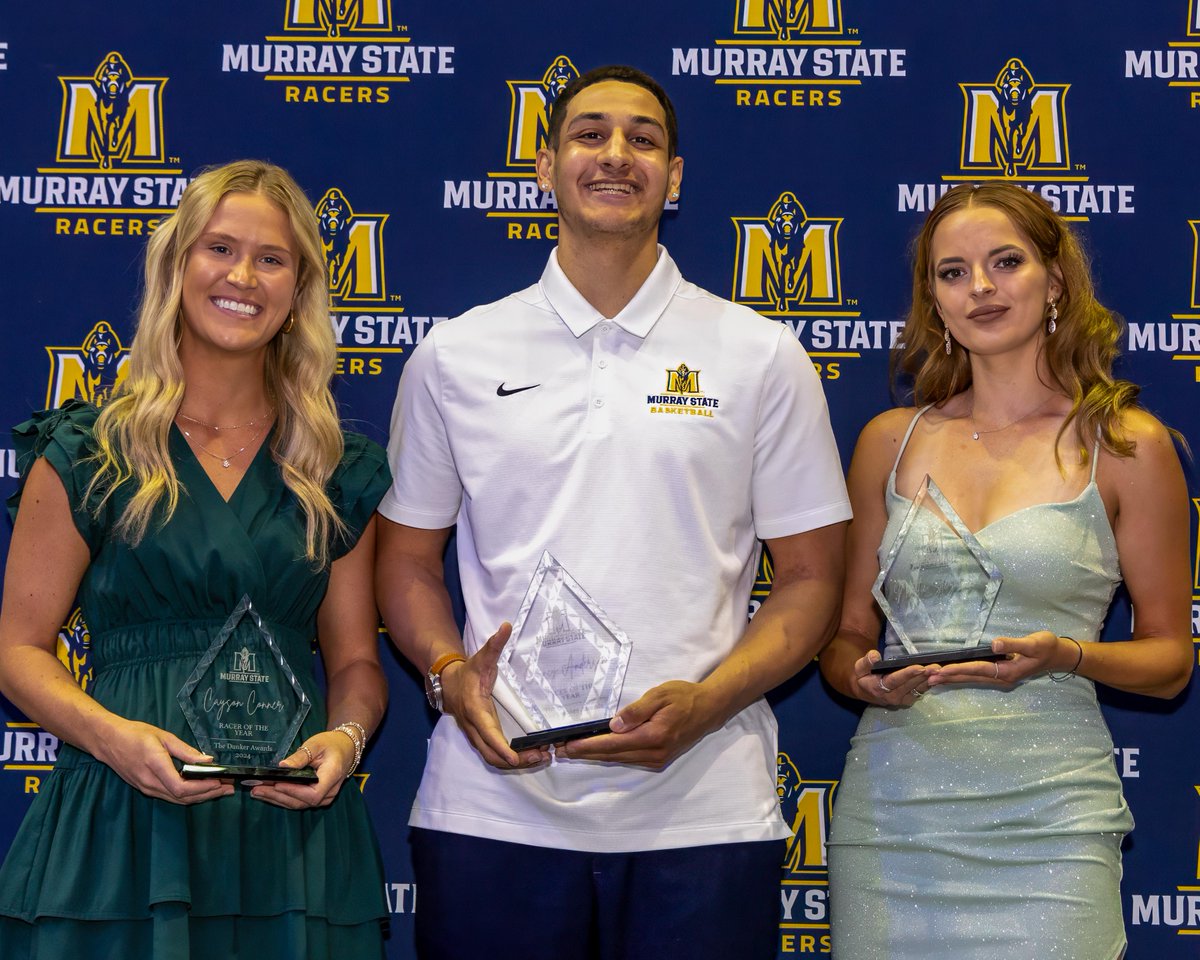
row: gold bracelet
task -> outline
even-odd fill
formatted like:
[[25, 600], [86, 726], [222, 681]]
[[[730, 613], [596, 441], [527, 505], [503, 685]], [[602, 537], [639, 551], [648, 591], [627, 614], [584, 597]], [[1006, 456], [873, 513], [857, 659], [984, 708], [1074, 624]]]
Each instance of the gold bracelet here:
[[1078, 654], [1076, 662], [1069, 672], [1062, 674], [1056, 674], [1048, 671], [1047, 675], [1052, 682], [1063, 682], [1075, 676], [1078, 669], [1082, 662], [1083, 656], [1083, 648], [1079, 641], [1071, 637], [1062, 636], [1059, 639], [1071, 640], [1078, 648]]
[[[349, 777], [357, 768], [361, 759], [364, 747], [365, 733], [362, 726], [352, 721], [348, 721], [334, 728], [333, 732], [341, 732], [347, 736], [353, 744], [355, 753], [352, 763], [346, 772], [345, 776]], [[364, 731], [361, 739], [357, 731]]]

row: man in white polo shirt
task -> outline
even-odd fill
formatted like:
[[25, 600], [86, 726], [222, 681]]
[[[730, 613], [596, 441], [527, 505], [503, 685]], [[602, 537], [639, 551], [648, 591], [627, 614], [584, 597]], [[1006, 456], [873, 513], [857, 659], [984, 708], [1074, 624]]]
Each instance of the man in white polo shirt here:
[[[395, 482], [382, 504], [376, 588], [388, 630], [400, 649], [426, 676], [430, 700], [441, 712], [410, 821], [421, 904], [417, 917], [418, 951], [423, 960], [477, 955], [555, 960], [638, 957], [739, 958], [775, 956], [784, 825], [776, 793], [776, 725], [763, 694], [801, 669], [832, 634], [840, 597], [844, 527], [850, 511], [823, 395], [812, 364], [789, 329], [687, 283], [656, 237], [664, 201], [678, 198], [682, 176], [673, 106], [657, 82], [629, 67], [603, 67], [577, 78], [557, 99], [537, 168], [541, 189], [555, 191], [560, 239], [538, 284], [434, 327], [406, 364], [392, 423], [390, 454]], [[549, 551], [633, 642], [620, 706], [608, 734], [515, 752], [508, 741], [520, 733], [512, 693], [497, 678], [497, 663], [543, 551]], [[442, 572], [444, 547], [455, 523], [467, 627], [458, 634]], [[746, 615], [762, 539], [775, 562], [773, 590], [749, 625]]]

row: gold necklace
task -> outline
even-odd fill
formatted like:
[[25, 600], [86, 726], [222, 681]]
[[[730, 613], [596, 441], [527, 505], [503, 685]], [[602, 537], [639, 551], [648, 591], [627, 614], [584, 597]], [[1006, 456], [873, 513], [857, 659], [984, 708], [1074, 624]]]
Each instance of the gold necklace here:
[[231, 465], [232, 460], [242, 453], [262, 435], [263, 431], [262, 428], [240, 448], [227, 456], [220, 455], [210, 450], [192, 438], [191, 433], [187, 430], [181, 427], [181, 430], [186, 438], [195, 445], [198, 449], [212, 457], [220, 462], [222, 467], [228, 469]]
[[973, 404], [969, 417], [971, 421], [972, 429], [972, 439], [978, 441], [981, 435], [1004, 431], [1038, 413], [1056, 396], [1052, 394], [1037, 407], [1014, 420], [1000, 427], [984, 430], [980, 430], [976, 427], [973, 409]]
[[198, 424], [215, 432], [236, 430], [253, 426], [262, 420], [270, 416], [274, 413], [274, 408], [270, 408], [266, 414], [260, 415], [240, 425], [222, 426], [211, 424], [199, 419], [183, 414], [180, 410], [177, 414], [178, 417], [193, 423]]

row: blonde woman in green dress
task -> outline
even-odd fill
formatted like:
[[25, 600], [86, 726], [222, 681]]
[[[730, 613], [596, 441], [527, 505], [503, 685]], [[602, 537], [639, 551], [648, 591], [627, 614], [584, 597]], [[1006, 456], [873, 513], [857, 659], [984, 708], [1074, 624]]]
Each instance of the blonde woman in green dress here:
[[[288, 173], [267, 163], [243, 161], [206, 171], [189, 185], [174, 216], [160, 224], [147, 248], [145, 289], [126, 377], [102, 410], [73, 400], [16, 428], [21, 476], [0, 621], [0, 688], [22, 711], [64, 741], [57, 764], [34, 801], [0, 872], [0, 957], [129, 957], [180, 960], [199, 957], [320, 958], [382, 956], [383, 875], [360, 791], [348, 779], [386, 705], [386, 685], [377, 655], [377, 616], [373, 593], [374, 507], [389, 483], [385, 457], [377, 444], [341, 430], [329, 386], [335, 363], [324, 261], [312, 206]], [[178, 691], [243, 596], [249, 596], [313, 705], [282, 763], [315, 770], [315, 783], [265, 783], [248, 789], [220, 779], [184, 780], [179, 765], [204, 761], [177, 701]], [[55, 657], [55, 638], [77, 595], [89, 627], [94, 677], [85, 694]], [[314, 638], [324, 661], [326, 693], [317, 687], [312, 651]]]

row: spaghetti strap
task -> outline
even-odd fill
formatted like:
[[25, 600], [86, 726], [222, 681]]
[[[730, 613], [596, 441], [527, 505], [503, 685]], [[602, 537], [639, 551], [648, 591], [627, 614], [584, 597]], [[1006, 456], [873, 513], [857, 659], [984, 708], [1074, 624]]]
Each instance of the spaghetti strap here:
[[934, 405], [932, 404], [927, 404], [916, 412], [911, 421], [903, 438], [892, 468], [892, 475], [893, 481], [899, 463], [917, 423], [924, 413]]
[[1098, 424], [1096, 431], [1096, 441], [1093, 450], [1090, 483], [1095, 483], [1098, 465], [1099, 455], [1101, 451], [1101, 431]]

